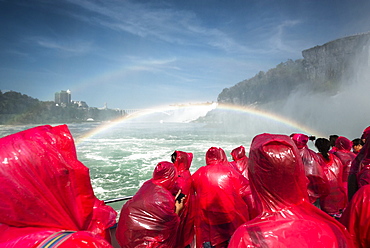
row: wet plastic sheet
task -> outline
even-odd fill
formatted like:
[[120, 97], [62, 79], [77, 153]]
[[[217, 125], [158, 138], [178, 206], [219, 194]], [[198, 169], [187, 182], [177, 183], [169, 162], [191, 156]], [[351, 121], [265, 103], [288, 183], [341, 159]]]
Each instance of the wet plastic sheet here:
[[193, 175], [193, 183], [196, 194], [195, 207], [195, 221], [197, 242], [197, 247], [202, 247], [203, 242], [210, 242], [214, 246], [218, 245], [229, 240], [235, 229], [249, 219], [248, 198], [250, 195], [248, 180], [237, 171], [231, 167], [225, 158], [225, 153], [221, 148], [211, 147], [206, 154], [206, 165], [198, 169]]
[[175, 198], [172, 194], [171, 191], [175, 184], [177, 176], [177, 172], [173, 164], [169, 162], [160, 162], [156, 167], [153, 173], [153, 178], [145, 182], [135, 195], [122, 207], [116, 233], [117, 240], [121, 247], [129, 248], [138, 247], [166, 247], [171, 248], [175, 247], [177, 230], [180, 220], [179, 216], [175, 212]]
[[[0, 139], [0, 196], [1, 200], [0, 207], [0, 221], [3, 232], [0, 232], [0, 241], [4, 247], [11, 247], [19, 241], [24, 245], [15, 247], [29, 247], [45, 238], [52, 232], [63, 230], [87, 231], [98, 240], [103, 237], [109, 239], [107, 229], [115, 223], [116, 212], [111, 208], [95, 197], [90, 180], [89, 169], [78, 160], [73, 139], [66, 125], [52, 127], [47, 125], [29, 129]], [[110, 247], [107, 242], [102, 247]], [[29, 233], [23, 237], [23, 232]], [[79, 237], [77, 232], [73, 237]], [[9, 236], [14, 237], [10, 242]]]
[[255, 137], [252, 142], [249, 157], [249, 176], [253, 195], [261, 202], [260, 209], [261, 215], [239, 227], [231, 238], [229, 248], [242, 247], [354, 247], [349, 234], [341, 224], [311, 204], [307, 199], [306, 182], [304, 167], [297, 148], [289, 137], [284, 135], [261, 134]]

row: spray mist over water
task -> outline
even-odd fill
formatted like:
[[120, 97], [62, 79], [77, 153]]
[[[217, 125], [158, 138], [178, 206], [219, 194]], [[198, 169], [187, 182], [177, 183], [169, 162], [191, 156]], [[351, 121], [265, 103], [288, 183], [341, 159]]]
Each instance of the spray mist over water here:
[[208, 112], [217, 107], [217, 103], [210, 104], [200, 104], [174, 105], [162, 107], [158, 107], [151, 109], [146, 109], [133, 113], [122, 119], [122, 121], [131, 122], [143, 122], [166, 123], [188, 123], [196, 120], [201, 117], [204, 117]]
[[336, 134], [342, 136], [353, 139], [361, 136], [363, 129], [370, 124], [370, 104], [369, 104], [366, 96], [370, 90], [370, 84], [364, 82], [363, 80], [362, 82], [352, 83], [345, 86], [343, 85], [337, 94], [332, 96], [324, 94], [306, 94], [303, 92], [297, 92], [291, 95], [282, 107], [281, 110], [281, 114], [305, 124], [316, 130], [319, 130], [327, 137], [332, 134]]
[[352, 139], [360, 137], [364, 129], [370, 125], [370, 105], [369, 101], [370, 83], [370, 44], [367, 44], [347, 65], [343, 72], [340, 84], [336, 92], [327, 93], [319, 92], [314, 92], [309, 89], [310, 85], [306, 88], [301, 87], [293, 92], [286, 100], [260, 106], [262, 108], [294, 120], [322, 133], [323, 137], [327, 137], [332, 134], [340, 135]]
[[282, 114], [295, 118], [299, 121], [317, 130], [321, 130], [327, 137], [332, 134], [336, 134], [342, 136], [353, 139], [361, 136], [363, 129], [370, 124], [370, 106], [368, 97], [370, 90], [370, 72], [358, 70], [361, 75], [354, 75], [353, 79], [343, 82], [337, 94], [331, 96], [324, 94], [304, 94], [304, 92], [297, 92], [289, 97], [282, 109]]

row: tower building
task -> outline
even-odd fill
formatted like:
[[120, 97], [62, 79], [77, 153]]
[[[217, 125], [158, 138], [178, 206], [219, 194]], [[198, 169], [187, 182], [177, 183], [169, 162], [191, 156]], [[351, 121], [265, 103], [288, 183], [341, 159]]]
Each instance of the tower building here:
[[63, 91], [57, 92], [55, 94], [55, 103], [62, 105], [65, 104], [65, 105], [69, 105], [71, 102], [71, 91], [69, 90], [65, 91], [61, 90]]

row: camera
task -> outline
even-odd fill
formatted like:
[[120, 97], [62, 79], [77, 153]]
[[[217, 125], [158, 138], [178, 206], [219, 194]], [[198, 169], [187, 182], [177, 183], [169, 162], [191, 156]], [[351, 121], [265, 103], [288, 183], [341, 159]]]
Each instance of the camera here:
[[176, 202], [177, 200], [180, 204], [182, 198], [186, 196], [184, 195], [186, 194], [180, 193], [176, 199]]
[[313, 141], [317, 138], [315, 136], [309, 136], [309, 140]]

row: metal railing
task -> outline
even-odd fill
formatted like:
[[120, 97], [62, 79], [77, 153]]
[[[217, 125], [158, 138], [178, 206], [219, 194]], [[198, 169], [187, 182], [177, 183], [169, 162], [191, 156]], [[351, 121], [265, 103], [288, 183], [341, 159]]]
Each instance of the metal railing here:
[[104, 200], [104, 203], [109, 204], [109, 203], [113, 203], [127, 200], [129, 200], [134, 196], [125, 196], [127, 197], [123, 197], [111, 199]]

